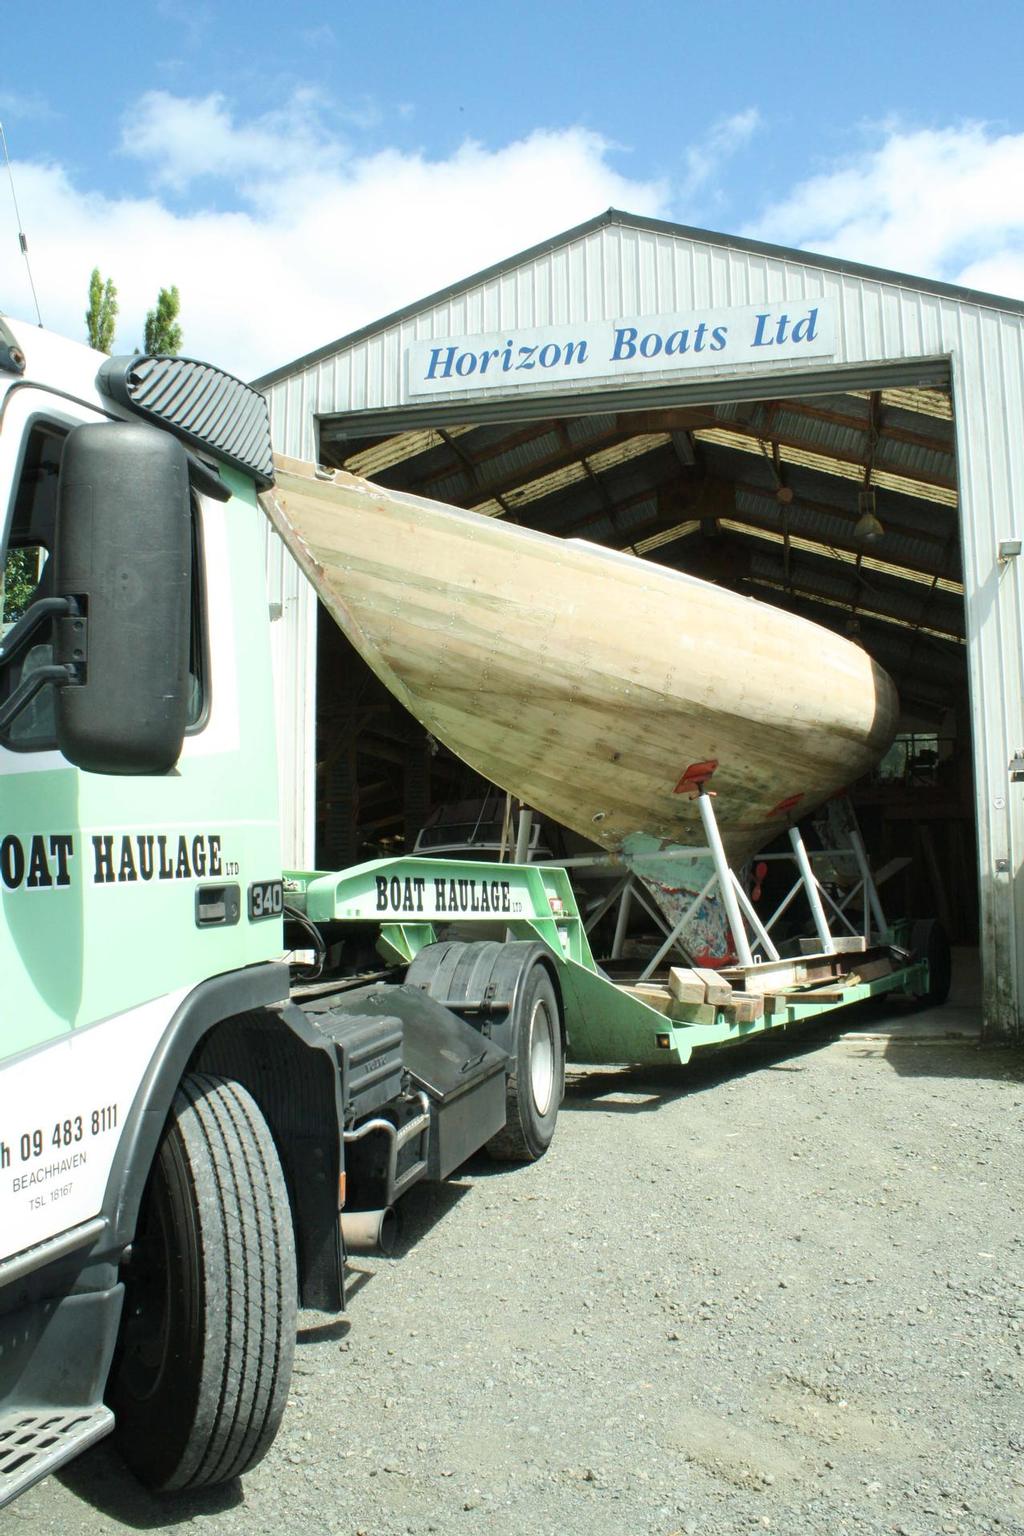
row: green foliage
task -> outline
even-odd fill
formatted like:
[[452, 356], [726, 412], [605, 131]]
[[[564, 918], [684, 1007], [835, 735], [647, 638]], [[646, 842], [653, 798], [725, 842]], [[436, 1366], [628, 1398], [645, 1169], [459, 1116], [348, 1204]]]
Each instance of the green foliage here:
[[85, 315], [89, 344], [94, 348], [109, 354], [113, 346], [116, 318], [119, 311], [116, 288], [110, 278], [103, 282], [98, 267], [92, 270], [89, 286], [89, 306]]
[[156, 308], [148, 313], [146, 318], [144, 350], [147, 355], [176, 355], [180, 350], [183, 338], [182, 328], [177, 322], [180, 306], [179, 289], [173, 285], [169, 290], [160, 288]]
[[0, 606], [0, 621], [5, 625], [15, 622], [26, 609], [36, 586], [36, 569], [38, 554], [35, 549], [13, 549], [7, 555], [0, 582], [0, 592], [2, 599]]

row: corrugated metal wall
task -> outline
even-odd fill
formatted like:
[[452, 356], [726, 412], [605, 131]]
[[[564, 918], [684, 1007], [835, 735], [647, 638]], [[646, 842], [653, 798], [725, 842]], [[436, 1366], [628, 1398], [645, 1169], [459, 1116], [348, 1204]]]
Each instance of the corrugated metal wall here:
[[[1008, 759], [1024, 742], [1020, 562], [999, 563], [999, 540], [1024, 536], [1024, 320], [1018, 313], [924, 289], [894, 278], [838, 271], [790, 256], [735, 249], [707, 240], [611, 221], [555, 248], [477, 282], [267, 386], [276, 450], [309, 460], [316, 457], [318, 416], [407, 407], [403, 351], [412, 340], [602, 319], [818, 298], [832, 299], [838, 314], [837, 366], [951, 358], [957, 428], [970, 681], [973, 709], [987, 1023], [997, 1034], [1024, 1029], [1020, 983], [1024, 974], [1024, 878], [1020, 869], [1024, 835], [1024, 785], [1009, 784]], [[744, 398], [744, 379], [777, 379], [781, 395], [812, 365], [796, 361], [784, 366], [688, 369], [683, 381], [688, 392], [735, 380], [735, 398]], [[297, 742], [291, 778], [311, 780], [312, 744]], [[309, 616], [295, 603], [294, 624], [305, 633], [303, 674], [312, 686]], [[662, 380], [679, 388], [678, 374], [644, 372], [644, 391]], [[505, 399], [538, 394], [538, 385], [510, 386]], [[600, 397], [602, 386], [588, 380], [573, 393]], [[285, 665], [302, 648], [287, 641]], [[456, 393], [442, 405], [449, 421]], [[312, 717], [311, 699], [302, 720]]]

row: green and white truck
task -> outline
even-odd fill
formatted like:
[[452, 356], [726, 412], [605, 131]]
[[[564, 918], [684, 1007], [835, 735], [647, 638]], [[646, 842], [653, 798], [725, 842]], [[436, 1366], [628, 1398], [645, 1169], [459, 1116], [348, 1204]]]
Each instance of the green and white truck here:
[[[504, 1159], [533, 1160], [549, 1146], [562, 1093], [566, 1047], [577, 1060], [666, 1062], [886, 990], [928, 991], [928, 966], [891, 943], [776, 964], [773, 991], [729, 982], [614, 986], [594, 963], [567, 876], [558, 869], [406, 859], [333, 872], [282, 870], [271, 659], [258, 492], [274, 478], [264, 399], [220, 370], [181, 358], [109, 358], [35, 328], [0, 319], [0, 547], [4, 605], [0, 645], [0, 1505], [113, 1429], [128, 1465], [151, 1487], [175, 1491], [240, 1475], [270, 1446], [286, 1403], [298, 1305], [333, 1311], [345, 1306], [345, 1251], [378, 1239], [393, 1202], [420, 1178], [443, 1179], [482, 1146]], [[316, 965], [289, 968], [285, 943], [316, 952]]]

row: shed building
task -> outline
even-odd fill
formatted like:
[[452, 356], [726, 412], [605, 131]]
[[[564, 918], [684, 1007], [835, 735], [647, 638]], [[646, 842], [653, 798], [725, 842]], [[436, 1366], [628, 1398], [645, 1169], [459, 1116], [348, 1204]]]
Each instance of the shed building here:
[[[694, 573], [807, 616], [859, 642], [893, 675], [904, 707], [898, 743], [857, 803], [876, 861], [895, 867], [889, 904], [940, 917], [959, 943], [981, 943], [985, 1028], [991, 1038], [1024, 1038], [1024, 680], [1021, 675], [1021, 502], [1024, 486], [1024, 304], [997, 296], [612, 210], [256, 380], [269, 400], [275, 450], [555, 534], [585, 538]], [[268, 529], [268, 567], [285, 745], [282, 793], [289, 861], [339, 865], [407, 844], [436, 801], [468, 792], [464, 773], [390, 700], [331, 624], [318, 624], [314, 593]]]

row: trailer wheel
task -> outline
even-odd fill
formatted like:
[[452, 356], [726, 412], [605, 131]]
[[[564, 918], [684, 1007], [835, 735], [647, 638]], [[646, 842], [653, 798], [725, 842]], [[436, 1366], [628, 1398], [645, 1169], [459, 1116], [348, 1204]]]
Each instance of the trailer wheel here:
[[198, 1073], [185, 1079], [177, 1094], [149, 1180], [128, 1267], [122, 1331], [108, 1398], [116, 1414], [119, 1448], [130, 1469], [147, 1485], [163, 1492], [211, 1485], [238, 1476], [261, 1459], [274, 1438], [286, 1403], [294, 1347], [297, 1305], [294, 1242], [288, 1196], [272, 1136], [255, 1102], [238, 1083]]
[[913, 960], [927, 960], [929, 983], [925, 992], [914, 994], [915, 1003], [920, 1007], [937, 1006], [945, 1002], [949, 993], [951, 982], [951, 955], [949, 941], [942, 925], [936, 918], [914, 921], [911, 931], [911, 952]]
[[486, 1144], [492, 1158], [502, 1161], [534, 1161], [543, 1155], [552, 1140], [564, 1086], [564, 1060], [558, 1000], [549, 972], [543, 964], [535, 961], [519, 988], [513, 1019], [513, 1067], [506, 1084], [506, 1126]]

